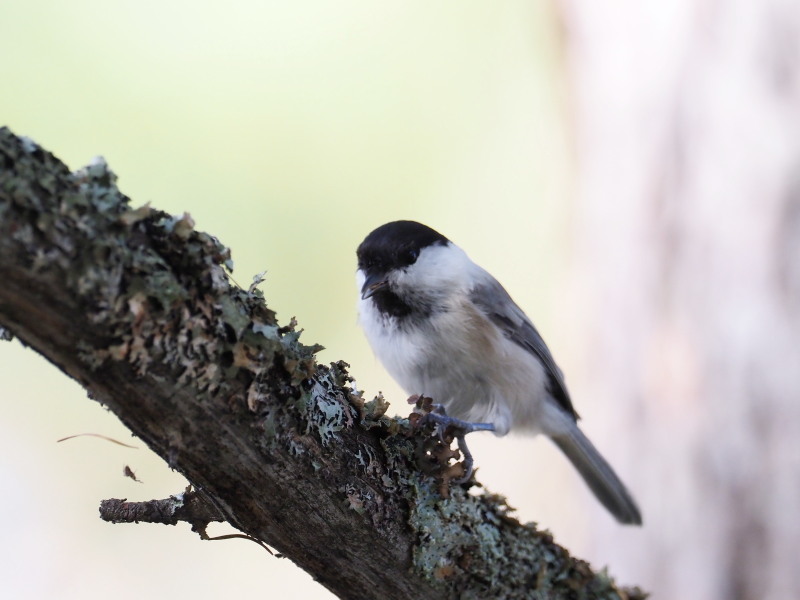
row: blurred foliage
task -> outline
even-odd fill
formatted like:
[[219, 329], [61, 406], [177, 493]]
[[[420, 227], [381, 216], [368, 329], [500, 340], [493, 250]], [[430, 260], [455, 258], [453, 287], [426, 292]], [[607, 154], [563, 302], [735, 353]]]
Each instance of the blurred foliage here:
[[[256, 273], [267, 270], [262, 289], [284, 325], [296, 314], [306, 340], [326, 345], [322, 360], [347, 359], [360, 386], [372, 395], [381, 389], [397, 407], [399, 391], [373, 359], [355, 323], [354, 248], [369, 230], [388, 219], [411, 218], [426, 222], [457, 241], [504, 282], [518, 300], [547, 325], [547, 281], [554, 279], [551, 247], [565, 236], [569, 157], [561, 105], [563, 85], [554, 18], [547, 3], [466, 1], [385, 3], [363, 2], [124, 2], [33, 0], [0, 5], [0, 123], [39, 142], [76, 170], [101, 153], [119, 177], [119, 186], [138, 206], [147, 202], [174, 215], [190, 212], [199, 230], [214, 234], [233, 251], [234, 277], [246, 288]], [[306, 598], [323, 590], [284, 561], [266, 560], [258, 549], [234, 541], [208, 548], [187, 531], [111, 527], [95, 518], [99, 499], [131, 493], [143, 500], [179, 491], [183, 485], [155, 460], [87, 437], [56, 445], [56, 439], [88, 430], [126, 440], [126, 431], [38, 357], [13, 342], [0, 344], [2, 475], [16, 487], [0, 504], [18, 516], [0, 547], [0, 570], [11, 597], [128, 598], [189, 592], [207, 598], [268, 590], [284, 598]], [[65, 498], [57, 511], [40, 501], [54, 488]], [[175, 554], [216, 567], [198, 578], [195, 565], [175, 560]], [[153, 577], [128, 574], [135, 554]], [[141, 486], [119, 474], [128, 463], [147, 484]], [[242, 570], [261, 573], [258, 579], [246, 579]]]

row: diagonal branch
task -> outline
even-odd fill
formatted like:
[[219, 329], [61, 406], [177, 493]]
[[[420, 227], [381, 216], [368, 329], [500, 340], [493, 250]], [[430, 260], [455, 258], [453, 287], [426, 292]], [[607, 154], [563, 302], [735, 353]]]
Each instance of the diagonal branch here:
[[190, 216], [174, 217], [148, 207], [133, 210], [115, 185], [115, 177], [101, 160], [73, 174], [54, 156], [3, 128], [0, 136], [0, 325], [83, 385], [91, 397], [106, 406], [172, 467], [182, 472], [224, 518], [242, 532], [281, 551], [341, 598], [539, 597], [544, 598], [642, 598], [641, 592], [618, 590], [611, 581], [555, 544], [549, 535], [512, 519], [503, 500], [489, 494], [471, 495], [462, 487], [452, 487], [448, 499], [439, 494], [440, 481], [415, 467], [418, 449], [425, 444], [425, 434], [384, 416], [385, 404], [380, 398], [366, 401], [350, 387], [345, 363], [322, 367], [313, 360], [316, 348], [303, 345], [292, 325], [281, 327], [258, 289], [243, 290], [232, 285], [223, 267], [230, 259], [228, 250], [209, 234], [195, 231]]

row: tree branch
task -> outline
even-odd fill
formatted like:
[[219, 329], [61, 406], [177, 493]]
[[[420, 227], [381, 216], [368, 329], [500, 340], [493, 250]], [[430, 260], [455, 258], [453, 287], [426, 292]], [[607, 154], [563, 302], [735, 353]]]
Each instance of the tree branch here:
[[129, 502], [125, 499], [110, 499], [101, 501], [100, 508], [100, 519], [113, 523], [136, 523], [143, 522], [174, 525], [182, 521], [190, 523], [195, 527], [204, 529], [211, 522], [222, 522], [226, 519], [217, 508], [202, 495], [195, 491], [189, 490], [164, 499], [141, 502]]
[[229, 251], [210, 235], [195, 231], [190, 216], [174, 217], [145, 206], [134, 211], [115, 185], [115, 177], [101, 160], [73, 174], [55, 156], [2, 128], [0, 136], [0, 325], [85, 386], [90, 396], [113, 411], [130, 430], [199, 489], [218, 515], [249, 536], [276, 548], [342, 598], [643, 598], [639, 590], [625, 591], [554, 543], [549, 535], [513, 520], [503, 499], [489, 494], [470, 495], [464, 487], [453, 487], [446, 499], [439, 492], [441, 481], [416, 467], [420, 449], [426, 448], [427, 432], [412, 429], [407, 421], [387, 419], [382, 398], [366, 401], [350, 386], [345, 364], [316, 365], [313, 348], [301, 343], [293, 326], [281, 327], [258, 289], [243, 290], [231, 284], [223, 267], [230, 260]]

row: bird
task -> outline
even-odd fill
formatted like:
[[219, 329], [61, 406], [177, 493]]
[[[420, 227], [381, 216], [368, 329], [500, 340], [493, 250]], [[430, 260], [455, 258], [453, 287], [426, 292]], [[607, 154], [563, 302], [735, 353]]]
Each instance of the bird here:
[[578, 418], [562, 374], [545, 342], [529, 318], [493, 276], [471, 260], [463, 250], [439, 232], [417, 221], [399, 220], [383, 224], [369, 233], [357, 248], [358, 320], [375, 355], [406, 393], [428, 396], [441, 408], [429, 414], [438, 424], [456, 427], [463, 434], [486, 429], [502, 437], [511, 431], [549, 437], [571, 462], [603, 506], [622, 524], [641, 525], [642, 517], [637, 504], [616, 473], [578, 426]]

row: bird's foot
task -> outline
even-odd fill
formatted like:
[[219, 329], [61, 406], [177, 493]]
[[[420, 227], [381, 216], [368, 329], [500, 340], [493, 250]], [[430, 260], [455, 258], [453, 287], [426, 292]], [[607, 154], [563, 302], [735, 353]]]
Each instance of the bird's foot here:
[[[419, 396], [410, 398], [409, 402], [415, 403], [420, 412], [415, 411], [415, 415], [420, 415], [417, 421], [417, 425], [422, 427], [431, 423], [435, 425], [439, 440], [449, 451], [450, 443], [455, 439], [463, 459], [461, 466], [463, 473], [458, 477], [446, 478], [456, 484], [459, 485], [470, 480], [474, 471], [474, 460], [464, 438], [467, 434], [476, 431], [494, 431], [494, 425], [490, 423], [475, 423], [448, 416], [444, 406], [440, 404], [434, 404], [430, 398]], [[449, 455], [444, 459], [449, 461]]]

